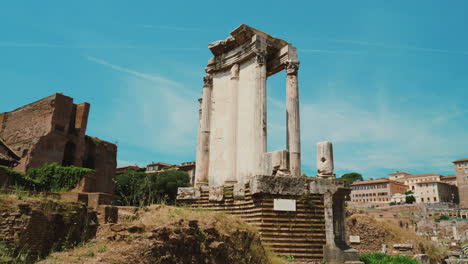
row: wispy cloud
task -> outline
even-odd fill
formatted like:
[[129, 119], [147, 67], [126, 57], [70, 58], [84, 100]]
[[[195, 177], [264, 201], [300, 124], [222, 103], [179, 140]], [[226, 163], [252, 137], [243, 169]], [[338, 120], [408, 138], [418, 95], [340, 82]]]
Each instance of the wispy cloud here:
[[182, 25], [158, 25], [140, 24], [142, 25], [137, 25], [143, 28], [160, 30], [179, 31], [198, 31], [202, 30], [200, 28]]
[[[116, 139], [127, 144], [140, 148], [152, 153], [164, 153], [165, 158], [176, 155], [190, 160], [194, 158], [196, 143], [198, 112], [198, 94], [179, 83], [161, 75], [149, 74], [108, 62], [108, 61], [91, 56], [85, 58], [92, 62], [122, 73], [117, 80], [122, 84], [115, 91], [113, 98], [115, 107], [112, 111], [114, 115], [112, 119], [106, 121], [105, 127], [108, 129], [108, 133], [112, 133]], [[127, 157], [122, 160], [133, 160]], [[126, 163], [122, 162], [118, 165]]]
[[310, 53], [325, 54], [353, 54], [355, 55], [360, 54], [364, 54], [361, 52], [357, 52], [341, 50], [331, 50], [317, 49], [299, 48], [298, 48], [300, 52]]
[[1, 41], [0, 42], [0, 48], [36, 48], [57, 49], [55, 48], [64, 49], [117, 49], [150, 49], [162, 51], [178, 51], [182, 52], [187, 51], [198, 51], [203, 50], [202, 48], [184, 47], [163, 47], [155, 45], [120, 45], [116, 44], [110, 45], [111, 44], [95, 45], [83, 45], [61, 44], [39, 43], [27, 42]]
[[[397, 169], [409, 171], [413, 173], [422, 172], [452, 173], [451, 161], [452, 157], [461, 157], [465, 155], [468, 148], [468, 141], [459, 140], [467, 135], [462, 123], [468, 111], [459, 109], [456, 105], [452, 107], [432, 105], [431, 111], [427, 111], [427, 105], [409, 110], [402, 105], [391, 107], [395, 103], [387, 101], [385, 94], [385, 88], [378, 88], [364, 98], [353, 98], [346, 96], [322, 95], [321, 100], [313, 101], [302, 100], [300, 107], [301, 114], [302, 159], [303, 167], [310, 173], [315, 171], [315, 143], [326, 140], [334, 142], [335, 154], [335, 166], [338, 173], [353, 171], [363, 172], [367, 177], [381, 177], [390, 172]], [[281, 117], [285, 110], [282, 102], [274, 98], [268, 98], [268, 102], [277, 110], [269, 111], [269, 140], [274, 141], [268, 145], [284, 148], [285, 134], [285, 120]], [[439, 106], [441, 111], [436, 111]], [[374, 102], [371, 106], [368, 102]], [[329, 90], [324, 88], [319, 90]]]
[[[415, 47], [404, 45], [393, 44], [373, 42], [363, 41], [358, 40], [336, 39], [326, 39], [320, 38], [318, 39], [331, 42], [346, 43], [356, 45], [366, 46], [370, 46], [388, 49], [394, 49], [414, 51], [420, 52], [443, 53], [447, 54], [464, 55], [468, 55], [468, 51], [459, 50], [441, 49], [433, 48], [419, 47]], [[303, 49], [306, 50], [308, 49]]]
[[28, 48], [61, 48], [65, 47], [65, 46], [54, 44], [40, 43], [36, 43], [18, 42], [4, 41], [0, 41], [0, 47], [9, 47]]
[[169, 85], [182, 86], [179, 83], [163, 77], [149, 74], [142, 73], [137, 71], [113, 64], [101, 59], [91, 56], [85, 56], [88, 60], [115, 70], [122, 72], [147, 80], [164, 83]]

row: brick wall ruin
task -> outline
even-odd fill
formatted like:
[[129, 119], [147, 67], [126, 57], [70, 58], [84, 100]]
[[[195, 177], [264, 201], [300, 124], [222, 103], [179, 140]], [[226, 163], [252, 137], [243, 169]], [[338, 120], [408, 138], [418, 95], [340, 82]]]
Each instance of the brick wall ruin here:
[[99, 192], [113, 194], [114, 190], [113, 178], [115, 173], [117, 148], [114, 144], [91, 137], [85, 135], [90, 107], [90, 103], [73, 104], [73, 98], [57, 93], [12, 111], [0, 114], [0, 137], [20, 158], [19, 164], [13, 168], [21, 172], [25, 172], [30, 168], [36, 168], [54, 162], [65, 166], [72, 165], [94, 169], [95, 173], [81, 183], [79, 191], [86, 192]]

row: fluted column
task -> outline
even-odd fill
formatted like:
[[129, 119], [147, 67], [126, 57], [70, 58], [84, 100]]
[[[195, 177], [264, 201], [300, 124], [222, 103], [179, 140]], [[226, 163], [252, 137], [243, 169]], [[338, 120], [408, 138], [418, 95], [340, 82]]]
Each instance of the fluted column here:
[[208, 184], [209, 162], [209, 155], [210, 133], [210, 127], [211, 105], [211, 96], [213, 85], [213, 80], [211, 74], [207, 74], [204, 78], [204, 85], [203, 89], [200, 122], [200, 126], [198, 138], [198, 147], [196, 157], [196, 185], [204, 185]]
[[254, 168], [252, 168], [255, 174], [262, 174], [263, 156], [267, 151], [267, 104], [266, 97], [267, 99], [266, 82], [267, 78], [266, 59], [266, 51], [258, 51], [256, 55], [256, 73], [254, 83], [254, 87], [256, 99], [256, 105], [254, 115], [255, 151], [255, 155], [256, 159]]
[[287, 76], [286, 81], [286, 99], [287, 121], [287, 148], [289, 152], [289, 161], [290, 171], [292, 175], [296, 177], [301, 176], [301, 164], [300, 131], [299, 100], [298, 83], [298, 77], [297, 77], [299, 65], [299, 61], [293, 61], [289, 60], [286, 64], [286, 72]]
[[226, 173], [225, 184], [229, 184], [228, 185], [237, 183], [237, 175], [236, 171], [237, 161], [237, 130], [238, 108], [238, 97], [239, 75], [239, 64], [234, 64], [231, 68], [231, 73], [229, 85], [228, 89], [229, 107], [228, 116], [229, 114], [229, 120], [226, 128], [227, 130], [227, 135], [225, 149], [225, 155], [228, 160], [228, 166], [226, 169]]

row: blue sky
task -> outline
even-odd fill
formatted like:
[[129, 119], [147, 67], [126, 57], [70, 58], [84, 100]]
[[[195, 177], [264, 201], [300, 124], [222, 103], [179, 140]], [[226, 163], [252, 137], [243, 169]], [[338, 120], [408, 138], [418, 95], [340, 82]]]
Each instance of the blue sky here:
[[[0, 112], [8, 111], [56, 92], [61, 92], [74, 98], [77, 103], [85, 101], [92, 104], [87, 133], [118, 144], [118, 165], [141, 164], [157, 161], [178, 163], [195, 159], [198, 99], [201, 93], [204, 68], [212, 55], [206, 44], [228, 37], [230, 31], [241, 24], [247, 24], [291, 43], [297, 47], [301, 63], [300, 72], [301, 120], [303, 171], [310, 175], [315, 173], [315, 142], [326, 140], [334, 142], [336, 173], [340, 174], [352, 171], [360, 172], [366, 177], [382, 177], [396, 169], [415, 173], [434, 172], [444, 174], [453, 174], [452, 160], [468, 157], [468, 33], [468, 1], [233, 1], [32, 1], [3, 1], [0, 10]], [[280, 73], [268, 79], [268, 149], [285, 149], [285, 73]]]

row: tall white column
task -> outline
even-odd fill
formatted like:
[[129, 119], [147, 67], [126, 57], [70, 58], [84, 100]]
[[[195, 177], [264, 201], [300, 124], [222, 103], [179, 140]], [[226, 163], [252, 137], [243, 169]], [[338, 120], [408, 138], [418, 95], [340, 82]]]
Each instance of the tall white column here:
[[267, 99], [266, 82], [267, 78], [266, 59], [266, 51], [258, 51], [255, 58], [256, 62], [256, 73], [254, 83], [254, 89], [256, 98], [256, 106], [254, 112], [254, 128], [255, 146], [255, 158], [256, 158], [253, 170], [254, 174], [259, 174], [263, 173], [262, 167], [263, 163], [263, 157], [267, 150], [267, 104], [266, 97]]
[[289, 152], [289, 161], [290, 171], [293, 177], [297, 177], [301, 176], [301, 159], [300, 136], [300, 126], [299, 103], [298, 80], [297, 73], [298, 75], [299, 61], [287, 61], [286, 66], [286, 72], [287, 76], [286, 81], [286, 99], [287, 121], [287, 148]]
[[208, 185], [209, 161], [210, 127], [211, 105], [211, 97], [213, 85], [213, 80], [211, 74], [207, 74], [204, 78], [204, 83], [202, 99], [201, 111], [200, 124], [197, 154], [196, 155], [196, 185]]
[[229, 106], [229, 110], [227, 114], [229, 115], [229, 120], [226, 128], [227, 130], [227, 135], [225, 149], [225, 156], [227, 160], [228, 164], [225, 174], [225, 184], [229, 184], [228, 185], [237, 183], [237, 130], [238, 108], [238, 97], [239, 75], [239, 64], [234, 64], [231, 69], [231, 73], [229, 85], [228, 90]]

